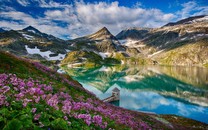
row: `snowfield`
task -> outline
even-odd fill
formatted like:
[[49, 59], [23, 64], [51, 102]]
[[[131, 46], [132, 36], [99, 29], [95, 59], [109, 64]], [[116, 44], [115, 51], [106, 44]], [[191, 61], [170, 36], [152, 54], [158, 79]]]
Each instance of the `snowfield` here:
[[47, 60], [60, 60], [64, 59], [66, 54], [58, 54], [58, 56], [51, 57], [48, 55], [52, 54], [56, 54], [50, 51], [41, 52], [40, 49], [37, 48], [37, 46], [34, 48], [29, 48], [28, 45], [25, 45], [26, 51], [27, 49], [28, 54], [39, 54], [40, 55]]
[[140, 44], [136, 44], [140, 41], [136, 40], [127, 39], [125, 40], [119, 40], [119, 41], [121, 44], [129, 47], [132, 48], [144, 47], [146, 45]]

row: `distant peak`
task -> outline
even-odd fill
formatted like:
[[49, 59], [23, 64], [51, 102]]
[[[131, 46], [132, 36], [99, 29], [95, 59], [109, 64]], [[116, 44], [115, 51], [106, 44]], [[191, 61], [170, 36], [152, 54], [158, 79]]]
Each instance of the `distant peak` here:
[[36, 33], [41, 33], [39, 30], [32, 26], [29, 26], [27, 27], [22, 30], [27, 31], [28, 31]]
[[32, 26], [28, 26], [25, 28], [23, 29], [37, 29]]
[[110, 35], [112, 35], [109, 30], [105, 27], [102, 28], [98, 31], [96, 33], [108, 34], [107, 35], [109, 34]]
[[125, 31], [138, 30], [138, 31], [141, 30], [150, 30], [152, 28], [142, 27], [132, 27], [124, 29]]
[[104, 27], [100, 30], [109, 30], [105, 27]]
[[99, 31], [98, 31], [93, 34], [89, 35], [88, 37], [92, 39], [98, 39], [96, 40], [100, 39], [99, 40], [103, 39], [101, 40], [108, 39], [116, 39], [106, 27], [101, 28]]
[[190, 24], [194, 22], [207, 21], [208, 17], [207, 19], [208, 15], [200, 15], [198, 16], [194, 16], [183, 19], [176, 22], [171, 22], [163, 26], [163, 27], [168, 26], [173, 26], [181, 24]]

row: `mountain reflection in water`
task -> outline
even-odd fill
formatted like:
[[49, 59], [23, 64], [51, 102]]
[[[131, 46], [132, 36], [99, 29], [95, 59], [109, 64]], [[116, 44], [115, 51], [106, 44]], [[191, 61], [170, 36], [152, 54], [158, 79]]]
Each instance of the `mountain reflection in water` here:
[[208, 124], [208, 69], [204, 68], [194, 67], [187, 67], [165, 66], [141, 66], [137, 67], [133, 66], [129, 67], [123, 66], [118, 66], [108, 67], [102, 66], [101, 68], [91, 69], [75, 68], [77, 69], [67, 68], [69, 69], [63, 68], [67, 73], [75, 79], [79, 81], [84, 87], [95, 94], [101, 99], [103, 99], [111, 95], [112, 88], [118, 87], [121, 91], [120, 99], [119, 103], [115, 103], [122, 107], [132, 110], [153, 112], [160, 114], [174, 114], [190, 118], [204, 122]]

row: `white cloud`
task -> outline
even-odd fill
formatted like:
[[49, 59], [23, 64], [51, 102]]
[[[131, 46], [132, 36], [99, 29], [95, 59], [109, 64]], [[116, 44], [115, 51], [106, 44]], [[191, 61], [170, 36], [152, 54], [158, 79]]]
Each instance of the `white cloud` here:
[[0, 23], [1, 27], [6, 28], [10, 30], [10, 29], [19, 30], [25, 27], [25, 25], [23, 25], [18, 22], [11, 21], [1, 20]]
[[199, 7], [198, 9], [199, 11], [193, 14], [193, 16], [202, 15], [208, 15], [208, 6], [202, 6], [204, 7]]
[[43, 8], [60, 8], [69, 7], [72, 6], [68, 4], [58, 3], [52, 0], [47, 1], [45, 0], [36, 0], [34, 1], [38, 2], [39, 6]]
[[180, 13], [181, 13], [181, 18], [185, 18], [189, 16], [191, 11], [194, 10], [195, 10], [196, 6], [197, 6], [196, 2], [192, 1], [182, 4], [183, 9], [182, 10]]
[[195, 1], [189, 1], [189, 2], [181, 4], [182, 8], [183, 6], [182, 10], [181, 10], [177, 12], [178, 18], [179, 19], [183, 19], [191, 16], [202, 15], [207, 15], [208, 13], [208, 6], [201, 6]]
[[[161, 11], [157, 9], [149, 9], [149, 10], [141, 8], [141, 3], [138, 3], [136, 7], [132, 8], [121, 6], [120, 7], [118, 2], [107, 3], [105, 2], [92, 3], [76, 2], [75, 1], [75, 5], [65, 4], [58, 3], [51, 0], [48, 3], [44, 0], [36, 0], [33, 2], [38, 2], [40, 7], [45, 8], [52, 8], [45, 11], [44, 17], [34, 18], [28, 14], [22, 12], [14, 11], [2, 12], [0, 15], [3, 17], [10, 18], [14, 20], [19, 20], [26, 24], [30, 24], [37, 27], [44, 26], [45, 29], [44, 32], [49, 32], [56, 36], [60, 36], [64, 32], [71, 36], [82, 36], [87, 34], [92, 33], [105, 26], [114, 34], [118, 33], [121, 30], [128, 27], [142, 26], [147, 27], [157, 27], [162, 25], [170, 21], [175, 16], [172, 14], [166, 14]], [[53, 31], [53, 29], [61, 29], [64, 27], [59, 27], [57, 23], [53, 22], [56, 20], [67, 23], [64, 30], [59, 30]], [[24, 0], [19, 0], [17, 1], [23, 5], [30, 5]]]
[[75, 9], [77, 13], [78, 19], [82, 24], [85, 28], [90, 29], [93, 31], [95, 31], [104, 26], [105, 26], [111, 30], [114, 34], [118, 33], [118, 31], [127, 27], [136, 27], [134, 26], [141, 27], [157, 27], [163, 25], [168, 22], [172, 19], [174, 18], [174, 14], [166, 14], [161, 11], [157, 9], [144, 9], [139, 7], [133, 8], [132, 8], [121, 6], [120, 7], [118, 2], [113, 2], [109, 4], [105, 2], [93, 3], [89, 3], [77, 2], [75, 8]]
[[74, 10], [72, 6], [67, 6], [69, 7], [59, 10], [61, 9], [51, 10], [45, 11], [45, 19], [52, 20], [56, 20], [70, 23], [77, 20], [77, 16], [74, 14]]
[[36, 19], [33, 18], [29, 15], [22, 12], [15, 11], [11, 10], [13, 11], [3, 12], [2, 13], [1, 11], [0, 16], [6, 18], [11, 18], [13, 20], [17, 20], [21, 21], [25, 23], [30, 23], [32, 25], [37, 23]]
[[[158, 9], [147, 9], [143, 8], [141, 3], [137, 3], [133, 8], [123, 6], [119, 6], [119, 2], [113, 2], [109, 3], [103, 2], [92, 3], [76, 2], [73, 4], [62, 3], [58, 3], [52, 0], [47, 1], [45, 0], [35, 0], [31, 1], [25, 0], [17, 0], [22, 5], [27, 6], [33, 5], [31, 2], [38, 4], [39, 8], [44, 8], [45, 12], [38, 17], [34, 18], [29, 14], [12, 9], [2, 10], [0, 13], [0, 17], [3, 18], [11, 19], [6, 25], [5, 22], [7, 21], [0, 20], [2, 26], [9, 27], [12, 20], [15, 22], [15, 27], [17, 27], [17, 21], [20, 21], [20, 27], [25, 26], [31, 25], [42, 31], [59, 37], [68, 35], [72, 38], [89, 34], [94, 32], [105, 26], [115, 35], [120, 31], [125, 28], [134, 27], [159, 27], [175, 19], [191, 16], [192, 10], [195, 10], [194, 15], [207, 13], [208, 11], [207, 7], [198, 6], [196, 2], [192, 1], [187, 3], [182, 4], [183, 9], [176, 14], [170, 13], [165, 13]], [[65, 25], [61, 25], [57, 22], [61, 22]]]
[[29, 1], [25, 0], [17, 0], [18, 3], [23, 6], [27, 6], [31, 3]]
[[13, 11], [2, 12], [0, 13], [0, 17], [8, 18], [13, 19], [9, 21], [3, 20], [1, 20], [0, 23], [1, 27], [8, 27], [12, 29], [16, 29], [18, 30], [26, 27], [27, 26], [31, 25], [43, 32], [46, 33], [51, 34], [58, 37], [62, 37], [64, 35], [68, 33], [68, 31], [67, 29], [63, 27], [57, 26], [55, 22], [51, 22], [51, 21], [45, 18], [34, 18], [30, 15], [22, 12], [15, 11], [11, 10]]

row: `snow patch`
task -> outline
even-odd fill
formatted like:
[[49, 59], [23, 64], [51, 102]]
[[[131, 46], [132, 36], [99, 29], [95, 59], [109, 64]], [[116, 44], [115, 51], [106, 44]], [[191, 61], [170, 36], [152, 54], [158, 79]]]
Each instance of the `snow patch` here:
[[68, 52], [66, 53], [71, 52], [71, 50], [65, 49], [65, 51]]
[[29, 32], [36, 33], [36, 31], [34, 30], [26, 30]]
[[121, 64], [125, 64], [126, 63], [122, 60], [121, 59]]
[[102, 58], [103, 59], [109, 56], [111, 53], [107, 52], [106, 53], [100, 52], [98, 53]]
[[41, 52], [40, 49], [37, 48], [37, 46], [34, 48], [29, 48], [28, 45], [25, 45], [26, 51], [27, 49], [28, 54], [39, 54], [40, 55], [47, 60], [63, 60], [65, 58], [65, 54], [58, 54], [57, 56], [51, 57], [48, 55], [52, 54], [56, 54], [50, 51]]
[[144, 46], [146, 45], [140, 44], [135, 44], [139, 42], [140, 41], [136, 40], [127, 39], [125, 40], [119, 40], [120, 43], [131, 48], [145, 47]]
[[33, 36], [22, 33], [22, 36], [28, 40], [33, 40], [34, 37]]

